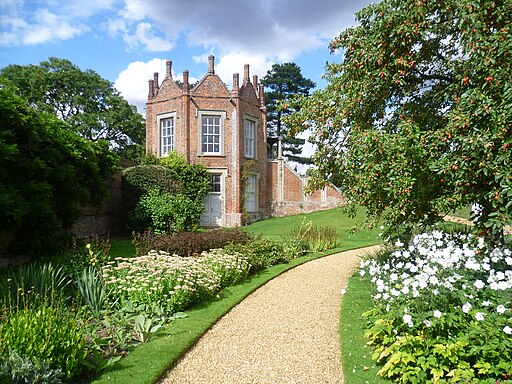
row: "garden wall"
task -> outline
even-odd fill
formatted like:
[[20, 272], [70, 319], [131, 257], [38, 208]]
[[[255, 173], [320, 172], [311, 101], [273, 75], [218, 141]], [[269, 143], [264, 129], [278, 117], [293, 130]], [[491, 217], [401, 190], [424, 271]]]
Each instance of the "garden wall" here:
[[306, 195], [304, 190], [307, 183], [307, 178], [302, 177], [288, 166], [284, 159], [277, 159], [268, 162], [268, 172], [269, 188], [270, 216], [284, 216], [302, 213], [306, 213], [338, 207], [344, 204], [344, 199], [341, 191], [334, 186], [330, 185], [321, 190]]
[[79, 219], [72, 228], [72, 233], [79, 238], [83, 238], [95, 235], [102, 236], [121, 236], [128, 233], [127, 226], [127, 217], [122, 203], [121, 184], [122, 173], [118, 172], [106, 183], [109, 190], [109, 195], [101, 207], [87, 206], [81, 208], [81, 215]]

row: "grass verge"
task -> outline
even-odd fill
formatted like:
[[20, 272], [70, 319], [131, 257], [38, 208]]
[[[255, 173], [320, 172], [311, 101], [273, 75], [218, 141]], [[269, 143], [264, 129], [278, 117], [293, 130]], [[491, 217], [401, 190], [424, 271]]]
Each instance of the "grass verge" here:
[[364, 322], [361, 318], [361, 314], [370, 309], [372, 305], [372, 301], [369, 294], [370, 288], [370, 284], [368, 280], [356, 273], [350, 278], [346, 293], [343, 298], [341, 307], [339, 328], [344, 378], [346, 384], [368, 384], [391, 383], [377, 375], [379, 368], [371, 358], [372, 354], [371, 348], [366, 345], [366, 339], [364, 338], [365, 328]]

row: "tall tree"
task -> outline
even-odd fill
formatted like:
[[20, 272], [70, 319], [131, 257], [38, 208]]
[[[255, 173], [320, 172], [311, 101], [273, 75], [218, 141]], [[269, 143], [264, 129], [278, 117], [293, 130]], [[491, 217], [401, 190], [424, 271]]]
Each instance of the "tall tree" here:
[[120, 154], [129, 157], [134, 157], [134, 149], [144, 143], [145, 135], [145, 128], [143, 118], [119, 93], [110, 81], [104, 79], [92, 70], [83, 71], [68, 60], [51, 57], [48, 61], [44, 61], [37, 65], [11, 65], [1, 69], [0, 74], [11, 81], [20, 90], [20, 95], [38, 110], [55, 114], [66, 123], [69, 128], [91, 141], [105, 140], [109, 142], [111, 149]]
[[309, 159], [300, 156], [305, 140], [290, 134], [283, 122], [283, 117], [296, 110], [297, 105], [292, 102], [295, 95], [309, 95], [309, 91], [317, 85], [314, 82], [302, 76], [301, 69], [294, 63], [284, 63], [282, 64], [274, 64], [261, 81], [264, 86], [270, 90], [265, 93], [268, 121], [267, 128], [269, 136], [283, 136], [283, 152], [289, 160], [296, 161], [302, 163], [308, 163]]
[[67, 129], [65, 123], [53, 114], [37, 111], [15, 93], [9, 85], [4, 85], [0, 80], [0, 234], [8, 233], [13, 236], [12, 247], [25, 252], [37, 249], [39, 255], [52, 251], [47, 247], [64, 229], [70, 228], [77, 218], [79, 204], [99, 204], [107, 194], [105, 180], [118, 168], [118, 156], [110, 151], [105, 141], [92, 142], [81, 137]]
[[314, 157], [318, 168], [315, 180], [318, 186], [337, 172], [349, 201], [367, 206], [368, 222], [383, 219], [390, 234], [399, 228], [409, 230], [416, 224], [427, 225], [435, 222], [458, 207], [478, 202], [481, 211], [476, 228], [491, 240], [500, 241], [504, 223], [510, 222], [512, 211], [512, 81], [512, 1], [456, 0], [429, 1], [423, 0], [384, 0], [365, 8], [357, 14], [358, 26], [344, 31], [330, 43], [332, 51], [343, 51], [343, 61], [327, 65], [328, 87], [300, 100], [301, 110], [286, 122], [297, 131], [311, 128], [314, 133], [310, 140], [319, 148]]

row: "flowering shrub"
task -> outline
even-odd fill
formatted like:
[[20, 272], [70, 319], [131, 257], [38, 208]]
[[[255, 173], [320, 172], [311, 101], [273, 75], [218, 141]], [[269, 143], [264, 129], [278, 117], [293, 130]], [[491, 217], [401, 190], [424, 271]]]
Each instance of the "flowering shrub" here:
[[427, 234], [421, 234], [414, 237], [408, 246], [398, 242], [396, 250], [380, 258], [362, 260], [360, 274], [369, 277], [372, 283], [374, 308], [365, 314], [369, 325], [366, 336], [375, 350], [373, 358], [384, 364], [379, 374], [396, 382], [406, 383], [483, 382], [511, 382], [512, 376], [512, 251], [506, 248], [487, 249], [483, 241], [470, 235], [451, 235], [438, 231]]
[[246, 259], [238, 254], [227, 254], [218, 249], [208, 252], [203, 252], [200, 257], [183, 258], [163, 251], [151, 251], [147, 255], [134, 258], [124, 258], [118, 257], [114, 261], [107, 263], [103, 270], [103, 277], [107, 286], [111, 288], [114, 296], [126, 299], [135, 305], [145, 305], [149, 307], [157, 305], [169, 315], [184, 309], [191, 304], [205, 299], [212, 296], [221, 288], [239, 281], [247, 276], [250, 266]]

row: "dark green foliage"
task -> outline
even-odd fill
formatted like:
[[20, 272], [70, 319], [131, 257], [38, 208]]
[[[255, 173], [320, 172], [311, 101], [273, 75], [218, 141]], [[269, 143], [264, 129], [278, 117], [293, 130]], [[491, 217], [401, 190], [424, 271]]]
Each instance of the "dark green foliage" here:
[[250, 273], [253, 273], [259, 271], [276, 264], [290, 261], [285, 250], [284, 246], [280, 243], [270, 240], [259, 238], [246, 243], [233, 243], [227, 246], [224, 250], [228, 253], [233, 252], [241, 253], [247, 259], [251, 266]]
[[309, 159], [300, 156], [305, 140], [290, 134], [281, 119], [297, 109], [297, 105], [292, 103], [293, 97], [299, 94], [304, 95], [308, 95], [310, 90], [317, 85], [309, 79], [304, 78], [299, 67], [294, 63], [285, 63], [281, 64], [274, 64], [269, 72], [260, 80], [267, 89], [265, 96], [267, 111], [267, 131], [269, 136], [284, 136], [283, 147], [283, 152], [290, 160], [302, 163], [310, 163]]
[[124, 169], [121, 183], [123, 204], [127, 212], [132, 212], [139, 202], [141, 197], [146, 194], [152, 189], [157, 189], [162, 193], [168, 193], [173, 194], [177, 192], [180, 188], [176, 175], [172, 170], [161, 165], [141, 165]]
[[1, 86], [0, 94], [0, 232], [9, 231], [13, 236], [11, 251], [24, 252], [36, 251], [41, 254], [46, 254], [52, 251], [49, 247], [62, 233], [61, 228], [70, 228], [78, 216], [78, 204], [99, 204], [107, 194], [105, 181], [117, 167], [118, 157], [110, 152], [106, 142], [93, 143], [66, 129], [65, 124], [54, 116], [46, 113], [38, 113], [22, 99], [14, 94], [7, 86]]
[[204, 232], [183, 232], [170, 235], [165, 234], [158, 235], [147, 232], [140, 234], [134, 234], [134, 242], [137, 256], [145, 255], [152, 250], [163, 251], [185, 257], [199, 254], [204, 251], [208, 251], [212, 249], [222, 248], [231, 243], [247, 243], [252, 237], [252, 236], [238, 229], [215, 229]]
[[95, 72], [91, 70], [83, 71], [68, 60], [52, 57], [38, 65], [11, 65], [2, 69], [0, 74], [10, 80], [19, 89], [18, 93], [40, 112], [47, 112], [56, 116], [63, 120], [66, 128], [91, 141], [105, 140], [110, 143], [113, 150], [127, 158], [137, 158], [145, 133], [143, 117], [119, 93], [110, 81], [102, 78]]

